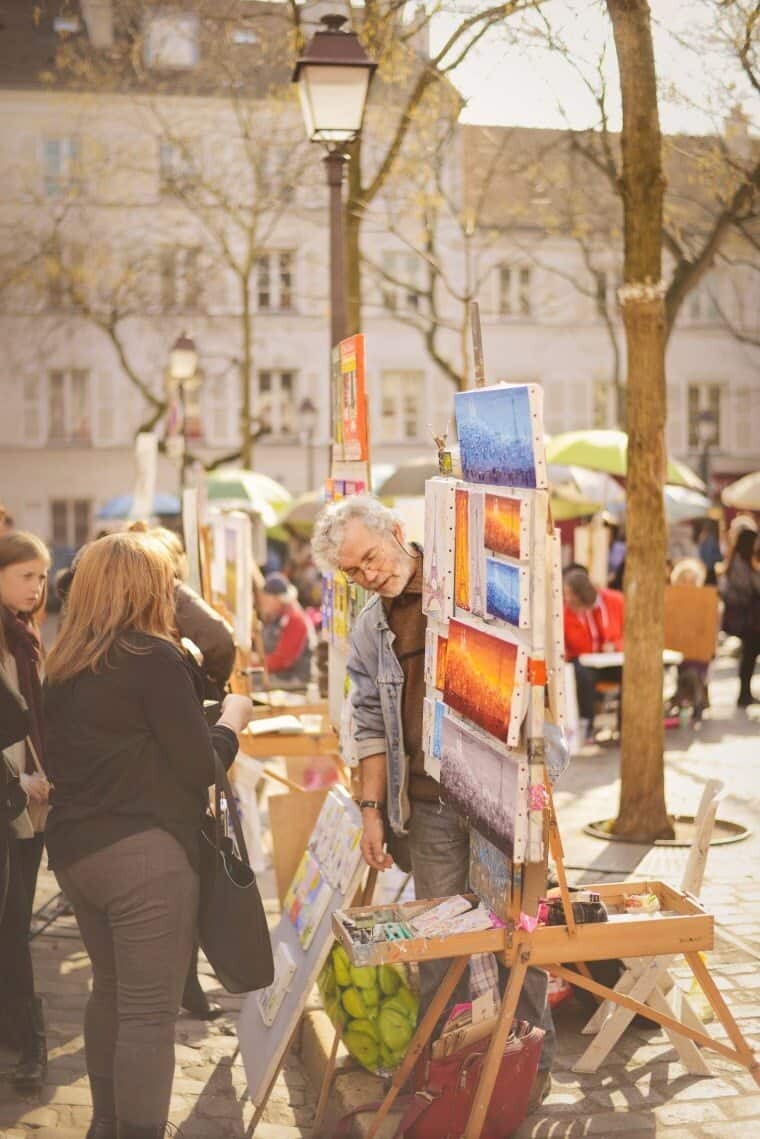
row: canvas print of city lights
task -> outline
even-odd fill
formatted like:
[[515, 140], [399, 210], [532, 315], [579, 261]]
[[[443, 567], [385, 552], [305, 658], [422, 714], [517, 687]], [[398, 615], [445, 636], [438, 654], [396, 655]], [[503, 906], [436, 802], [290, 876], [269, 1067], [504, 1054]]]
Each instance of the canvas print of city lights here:
[[498, 561], [493, 558], [486, 558], [487, 606], [487, 613], [515, 627], [529, 627], [529, 588], [526, 568]]
[[492, 493], [485, 493], [484, 545], [495, 554], [516, 559], [529, 557], [527, 520], [529, 508], [527, 500], [511, 496]]
[[542, 392], [536, 385], [507, 385], [462, 392], [455, 394], [455, 410], [464, 479], [469, 482], [539, 489], [547, 489], [546, 467], [542, 436], [538, 428], [542, 421], [540, 404]]
[[471, 825], [503, 853], [512, 858], [514, 853], [520, 765], [518, 757], [500, 751], [479, 733], [448, 714], [444, 714], [441, 743], [441, 785], [443, 797], [456, 811], [469, 819]]
[[523, 655], [517, 645], [453, 619], [449, 626], [444, 689], [444, 700], [446, 704], [502, 741], [512, 745], [516, 742], [519, 725], [519, 700], [515, 699], [518, 685], [522, 684], [524, 668]]

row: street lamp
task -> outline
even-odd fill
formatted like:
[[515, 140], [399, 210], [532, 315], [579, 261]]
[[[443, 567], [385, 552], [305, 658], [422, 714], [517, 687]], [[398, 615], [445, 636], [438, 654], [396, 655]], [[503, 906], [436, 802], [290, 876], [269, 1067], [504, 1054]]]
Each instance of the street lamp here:
[[296, 64], [291, 81], [297, 84], [307, 134], [310, 141], [322, 143], [327, 152], [325, 159], [330, 202], [330, 283], [331, 349], [346, 337], [346, 312], [342, 198], [343, 173], [347, 157], [342, 148], [359, 137], [371, 78], [377, 65], [368, 58], [355, 33], [341, 30], [346, 18], [337, 13], [322, 17], [322, 28], [317, 31]]
[[300, 421], [301, 428], [305, 438], [307, 450], [307, 491], [313, 490], [315, 481], [314, 460], [314, 449], [313, 445], [318, 416], [318, 409], [310, 398], [306, 396], [301, 401], [297, 409]]
[[198, 437], [200, 433], [200, 406], [199, 399], [201, 378], [198, 368], [198, 351], [192, 338], [184, 330], [170, 348], [168, 371], [168, 398], [166, 448], [169, 457], [178, 460], [180, 499], [185, 485], [187, 437]]
[[712, 499], [711, 488], [710, 455], [710, 449], [718, 440], [718, 420], [714, 411], [706, 409], [698, 413], [697, 420], [697, 437], [701, 446], [700, 455], [700, 476], [705, 485], [707, 495]]

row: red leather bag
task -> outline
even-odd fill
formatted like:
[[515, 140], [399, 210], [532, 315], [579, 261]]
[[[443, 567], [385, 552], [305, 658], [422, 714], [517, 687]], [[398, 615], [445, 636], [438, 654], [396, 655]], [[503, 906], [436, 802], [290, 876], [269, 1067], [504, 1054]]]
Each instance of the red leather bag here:
[[[428, 1106], [419, 1111], [415, 1120], [398, 1130], [407, 1139], [461, 1139], [470, 1115], [490, 1041], [485, 1038], [445, 1058], [433, 1059], [423, 1055], [411, 1076], [416, 1100], [428, 1100]], [[480, 1139], [508, 1139], [521, 1124], [527, 1113], [529, 1097], [537, 1071], [544, 1035], [542, 1030], [523, 1021], [515, 1021], [506, 1044]]]
[[[423, 1054], [409, 1078], [415, 1095], [398, 1097], [395, 1106], [405, 1108], [395, 1134], [406, 1139], [461, 1139], [468, 1122], [490, 1041], [487, 1037], [447, 1057], [434, 1059]], [[509, 1139], [525, 1118], [543, 1044], [544, 1031], [523, 1021], [514, 1021], [502, 1058], [480, 1139]], [[349, 1134], [353, 1117], [367, 1112], [377, 1112], [382, 1100], [355, 1108], [341, 1119], [331, 1139], [345, 1139]]]

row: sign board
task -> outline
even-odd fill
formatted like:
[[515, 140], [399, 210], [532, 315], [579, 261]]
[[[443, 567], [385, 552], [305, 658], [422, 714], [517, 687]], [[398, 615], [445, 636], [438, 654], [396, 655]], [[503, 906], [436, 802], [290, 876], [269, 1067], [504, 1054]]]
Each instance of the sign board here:
[[268, 989], [248, 994], [241, 1010], [238, 1033], [251, 1101], [256, 1107], [265, 1103], [291, 1038], [333, 943], [332, 913], [349, 904], [360, 884], [363, 868], [359, 845], [361, 818], [358, 807], [343, 788], [333, 788], [326, 797], [307, 847], [286, 895], [282, 915], [271, 935], [276, 969], [274, 982]]
[[664, 647], [683, 653], [685, 659], [705, 663], [711, 661], [715, 655], [719, 623], [717, 589], [712, 586], [667, 585], [665, 589], [664, 612]]

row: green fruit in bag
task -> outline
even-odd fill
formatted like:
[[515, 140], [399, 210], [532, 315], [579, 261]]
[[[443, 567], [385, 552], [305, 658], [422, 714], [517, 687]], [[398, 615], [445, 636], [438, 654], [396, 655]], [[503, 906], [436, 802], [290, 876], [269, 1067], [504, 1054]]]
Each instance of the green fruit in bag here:
[[341, 988], [345, 988], [351, 985], [351, 967], [349, 958], [344, 948], [337, 944], [333, 949], [331, 954], [336, 982]]
[[367, 1033], [353, 1031], [353, 1026], [349, 1026], [343, 1037], [346, 1048], [365, 1068], [372, 1070], [377, 1066], [379, 1054], [379, 1046]]
[[318, 986], [322, 994], [324, 1000], [336, 993], [337, 989], [335, 974], [329, 959], [323, 969], [318, 979]]
[[358, 966], [350, 966], [351, 983], [358, 988], [365, 989], [374, 988], [376, 985], [376, 970], [374, 966]]
[[361, 988], [360, 993], [368, 1010], [376, 1009], [380, 1003], [380, 990], [376, 987], [370, 988]]
[[363, 999], [359, 991], [354, 987], [350, 987], [344, 990], [341, 1000], [345, 1011], [353, 1018], [366, 1019], [367, 1015], [367, 1009]]
[[381, 1009], [378, 1019], [378, 1023], [381, 1041], [392, 1051], [399, 1051], [405, 1049], [413, 1035], [413, 1029], [406, 1016], [396, 1009], [390, 1008], [386, 1005]]
[[409, 1018], [415, 1023], [417, 1018], [419, 1004], [419, 1000], [418, 996], [406, 987], [402, 987], [398, 991], [393, 999], [400, 1003]]
[[382, 964], [378, 967], [378, 982], [383, 993], [387, 996], [393, 996], [398, 990], [403, 982], [398, 972], [392, 965]]
[[355, 1033], [363, 1033], [371, 1038], [375, 1043], [379, 1043], [380, 1039], [378, 1028], [373, 1022], [368, 1019], [354, 1019], [349, 1026], [350, 1030]]
[[400, 998], [401, 989], [395, 996], [386, 998], [382, 1001], [381, 1008], [397, 1012], [405, 1018], [409, 1018], [409, 1009], [407, 1003]]

